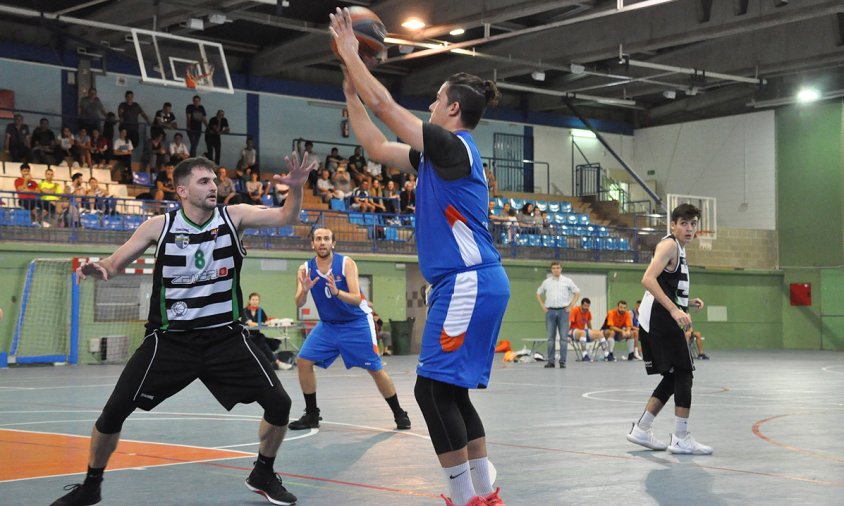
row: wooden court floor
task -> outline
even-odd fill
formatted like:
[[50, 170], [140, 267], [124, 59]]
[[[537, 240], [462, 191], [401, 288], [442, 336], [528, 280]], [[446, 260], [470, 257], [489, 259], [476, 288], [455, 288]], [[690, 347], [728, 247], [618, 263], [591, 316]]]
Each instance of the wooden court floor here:
[[[658, 380], [645, 375], [641, 362], [569, 363], [568, 369], [543, 369], [541, 363], [507, 365], [497, 359], [490, 388], [471, 395], [485, 422], [490, 456], [497, 469], [503, 498], [508, 505], [610, 504], [622, 501], [631, 504], [844, 504], [844, 354], [827, 352], [713, 351], [711, 360], [697, 363], [690, 429], [698, 440], [715, 448], [713, 456], [680, 456], [640, 449], [623, 438]], [[275, 466], [301, 505], [443, 505], [438, 495], [447, 491], [413, 396], [415, 357], [386, 357], [402, 403], [414, 423], [412, 431], [395, 432], [391, 414], [365, 371], [344, 369], [340, 361], [327, 371], [318, 371], [318, 399], [325, 420], [319, 430], [289, 432]], [[269, 504], [242, 485], [254, 461], [260, 410], [256, 405], [240, 406], [227, 413], [198, 382], [150, 412], [137, 411], [125, 423], [122, 440], [105, 476], [102, 504], [256, 505]], [[120, 366], [48, 367], [0, 369], [0, 505], [47, 505], [62, 494], [62, 486], [80, 481], [85, 468], [89, 432], [119, 373]], [[299, 417], [304, 406], [294, 370], [277, 372], [294, 400], [292, 417]], [[656, 434], [665, 438], [674, 426], [671, 404], [655, 421]]]

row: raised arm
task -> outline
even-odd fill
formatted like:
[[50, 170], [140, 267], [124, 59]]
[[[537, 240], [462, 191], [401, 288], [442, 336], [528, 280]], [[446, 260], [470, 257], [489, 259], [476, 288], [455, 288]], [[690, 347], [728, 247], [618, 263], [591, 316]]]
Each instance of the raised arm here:
[[163, 229], [164, 223], [164, 216], [156, 216], [143, 223], [133, 234], [128, 241], [121, 246], [111, 255], [97, 262], [84, 262], [77, 268], [76, 272], [79, 280], [83, 280], [88, 276], [93, 276], [99, 279], [106, 280], [120, 274], [127, 265], [139, 257], [152, 245], [156, 243]]

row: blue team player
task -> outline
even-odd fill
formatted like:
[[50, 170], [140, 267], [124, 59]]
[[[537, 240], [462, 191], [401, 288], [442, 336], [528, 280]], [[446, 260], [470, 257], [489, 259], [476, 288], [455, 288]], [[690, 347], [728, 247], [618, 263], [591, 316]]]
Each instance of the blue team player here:
[[392, 410], [397, 429], [404, 430], [412, 428], [407, 412], [400, 406], [393, 381], [383, 368], [378, 352], [374, 321], [371, 308], [360, 290], [356, 263], [349, 257], [334, 253], [335, 241], [332, 231], [327, 228], [318, 228], [313, 231], [312, 245], [317, 255], [299, 268], [296, 298], [297, 307], [303, 307], [310, 292], [318, 311], [321, 321], [311, 332], [300, 351], [297, 361], [299, 380], [306, 404], [305, 415], [288, 425], [291, 430], [300, 430], [319, 427], [320, 413], [316, 399], [316, 378], [314, 366], [327, 368], [341, 355], [347, 368], [358, 367], [366, 369], [374, 380], [379, 390]]
[[[345, 67], [344, 92], [354, 133], [372, 159], [406, 171], [417, 170], [416, 207], [416, 237], [420, 270], [432, 288], [417, 370], [416, 398], [426, 421], [434, 448], [449, 483], [450, 499], [446, 498], [446, 505], [504, 505], [493, 486], [482, 421], [469, 399], [468, 389], [487, 387], [497, 337], [509, 297], [509, 283], [488, 229], [488, 187], [480, 155], [471, 134], [490, 103], [500, 96], [494, 83], [465, 73], [454, 74], [443, 83], [430, 107], [430, 120], [426, 123], [396, 103], [384, 86], [371, 74], [358, 55], [358, 44], [348, 10], [339, 8], [331, 18], [330, 29]], [[404, 142], [389, 142], [369, 117], [364, 104]]]

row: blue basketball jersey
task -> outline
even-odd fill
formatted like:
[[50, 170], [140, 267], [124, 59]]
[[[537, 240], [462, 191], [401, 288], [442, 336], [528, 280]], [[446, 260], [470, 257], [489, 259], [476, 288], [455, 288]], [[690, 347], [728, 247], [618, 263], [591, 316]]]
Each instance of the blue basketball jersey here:
[[354, 321], [371, 313], [371, 309], [361, 292], [360, 296], [361, 300], [359, 306], [348, 304], [337, 298], [332, 296], [325, 280], [329, 276], [333, 276], [338, 290], [349, 291], [344, 270], [345, 256], [334, 253], [331, 268], [328, 273], [323, 273], [318, 270], [315, 257], [309, 260], [306, 265], [307, 273], [310, 279], [319, 279], [310, 292], [318, 311], [321, 321], [334, 323]]
[[446, 274], [475, 269], [480, 266], [500, 264], [500, 256], [494, 245], [488, 226], [488, 186], [479, 152], [469, 132], [459, 131], [454, 134], [465, 144], [471, 163], [471, 172], [468, 176], [450, 181], [441, 178], [430, 160], [422, 153], [420, 159], [416, 192], [416, 239], [418, 250], [419, 265], [423, 276], [429, 283], [434, 284]]

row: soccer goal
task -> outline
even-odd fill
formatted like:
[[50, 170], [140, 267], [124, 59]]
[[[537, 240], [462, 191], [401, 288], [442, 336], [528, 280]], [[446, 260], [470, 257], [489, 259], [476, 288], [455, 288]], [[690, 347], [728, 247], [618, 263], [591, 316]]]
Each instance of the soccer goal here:
[[82, 260], [99, 260], [96, 258], [38, 258], [31, 261], [28, 267], [21, 297], [21, 303], [8, 360], [9, 364], [32, 364], [120, 363], [125, 362], [143, 338], [151, 291], [154, 258], [141, 258], [126, 268], [123, 275], [105, 282], [90, 278], [77, 285], [75, 270]]

